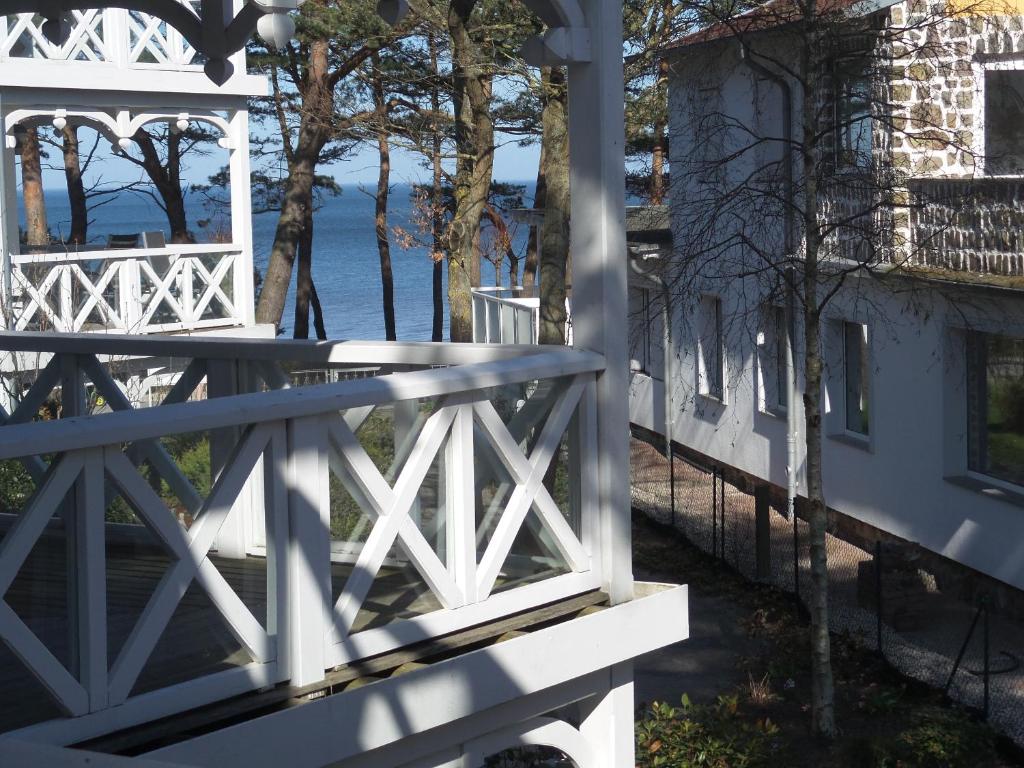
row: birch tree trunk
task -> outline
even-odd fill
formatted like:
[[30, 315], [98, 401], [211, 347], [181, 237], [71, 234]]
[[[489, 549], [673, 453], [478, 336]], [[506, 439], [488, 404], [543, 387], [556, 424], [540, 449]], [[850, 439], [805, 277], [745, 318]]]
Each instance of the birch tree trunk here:
[[818, 734], [831, 737], [835, 734], [834, 695], [830, 651], [827, 554], [826, 545], [827, 509], [824, 494], [822, 459], [822, 395], [821, 308], [819, 304], [820, 259], [822, 246], [819, 224], [819, 179], [821, 151], [818, 141], [821, 127], [818, 106], [823, 85], [819, 62], [820, 52], [814, 1], [812, 0], [805, 18], [805, 39], [801, 54], [801, 67], [804, 83], [802, 98], [802, 138], [800, 148], [804, 189], [802, 210], [805, 245], [803, 283], [804, 304], [803, 325], [805, 344], [804, 374], [805, 382], [804, 394], [806, 463], [810, 549], [810, 592], [808, 602], [810, 618], [812, 669], [812, 728]]

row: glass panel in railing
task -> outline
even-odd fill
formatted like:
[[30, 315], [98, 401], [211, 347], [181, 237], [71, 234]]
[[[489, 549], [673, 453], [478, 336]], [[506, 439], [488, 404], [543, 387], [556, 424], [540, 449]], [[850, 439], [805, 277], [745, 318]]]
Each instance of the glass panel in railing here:
[[[579, 481], [570, 454], [579, 390], [569, 377], [491, 388], [477, 410], [474, 453], [478, 555], [485, 572], [500, 561], [492, 591], [504, 590], [585, 567], [579, 537], [577, 489]], [[539, 486], [532, 497], [523, 492], [530, 479], [539, 476]]]
[[84, 332], [125, 329], [125, 321], [121, 316], [119, 272], [121, 263], [111, 260], [86, 260], [69, 267], [71, 311], [71, 317], [67, 318], [69, 328], [76, 332]]
[[[334, 599], [352, 622], [352, 632], [439, 609], [440, 603], [430, 588], [428, 575], [446, 572], [445, 478], [445, 444], [452, 417], [433, 400], [417, 400], [379, 407], [368, 413], [357, 408], [347, 414], [347, 424], [354, 427], [359, 446], [341, 446], [334, 469], [331, 490]], [[408, 521], [396, 527], [375, 512], [381, 506], [393, 520]], [[369, 537], [377, 525], [391, 533], [385, 537]], [[363, 568], [376, 569], [371, 573], [358, 571]]]
[[185, 260], [168, 253], [155, 253], [147, 256], [139, 261], [139, 283], [140, 287], [139, 306], [139, 331], [151, 326], [174, 325], [186, 322], [190, 304], [187, 300], [185, 289], [188, 279], [184, 272]]
[[233, 253], [200, 254], [192, 259], [194, 270], [193, 285], [196, 313], [203, 320], [229, 319], [236, 315], [233, 306], [233, 271], [230, 264], [235, 257]]
[[62, 315], [61, 303], [62, 275], [64, 268], [53, 264], [26, 264], [14, 268], [12, 276], [12, 313], [14, 317], [14, 329], [29, 331], [62, 331], [66, 328]]
[[[0, 496], [4, 505], [0, 517], [0, 545], [7, 543], [8, 537], [19, 536], [20, 541], [4, 549], [0, 562], [0, 573], [13, 575], [12, 581], [5, 575], [0, 586], [0, 597], [14, 615], [5, 620], [7, 637], [21, 636], [14, 644], [0, 643], [0, 731], [50, 719], [62, 713], [58, 702], [43, 686], [49, 671], [42, 659], [48, 655], [73, 676], [76, 669], [74, 627], [69, 612], [73, 606], [74, 572], [70, 564], [75, 542], [73, 528], [64, 523], [73, 520], [73, 475], [63, 478], [55, 493], [36, 494], [39, 482], [33, 481], [27, 470], [18, 461], [4, 461], [0, 466]], [[25, 457], [39, 464], [32, 471], [41, 480], [46, 464], [45, 457]], [[26, 537], [26, 528], [32, 528], [34, 535]]]
[[[120, 499], [108, 510], [108, 578], [111, 648], [114, 658], [112, 688], [136, 694], [248, 663], [267, 651], [265, 633], [267, 622], [267, 569], [261, 458], [263, 446], [250, 430], [227, 428], [165, 437], [128, 445], [123, 454], [107, 464]], [[150, 621], [158, 632], [159, 640], [151, 646], [139, 640]], [[173, 608], [169, 621], [159, 618]], [[193, 562], [205, 569], [202, 579]]]

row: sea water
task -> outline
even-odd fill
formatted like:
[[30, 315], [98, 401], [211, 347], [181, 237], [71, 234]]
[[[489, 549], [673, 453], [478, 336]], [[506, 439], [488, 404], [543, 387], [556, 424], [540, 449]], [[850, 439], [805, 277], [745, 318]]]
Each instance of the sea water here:
[[[373, 197], [360, 185], [344, 185], [340, 196], [323, 198], [314, 214], [313, 279], [322, 305], [328, 338], [343, 339], [381, 339], [385, 338], [379, 256], [375, 233]], [[403, 248], [393, 232], [390, 237], [397, 339], [413, 341], [430, 340], [432, 324], [432, 265], [428, 248], [419, 245]], [[123, 193], [116, 198], [90, 209], [89, 241], [101, 248], [109, 235], [168, 229], [166, 217], [154, 201], [143, 195]], [[395, 184], [389, 198], [389, 227], [399, 227], [427, 242], [430, 234], [419, 234], [413, 215], [412, 188], [406, 184]], [[209, 241], [218, 229], [230, 231], [230, 226], [194, 194], [188, 198], [188, 225], [199, 241]], [[253, 216], [253, 248], [255, 269], [265, 273], [279, 214], [270, 211]], [[46, 190], [48, 225], [54, 237], [68, 232], [70, 215], [65, 189]], [[282, 318], [282, 334], [290, 337], [294, 322], [295, 273]], [[510, 223], [515, 252], [523, 256], [528, 228]], [[495, 267], [485, 260], [482, 266], [482, 284], [495, 285]], [[445, 340], [448, 336], [448, 307], [445, 299]], [[506, 263], [503, 284], [509, 285]], [[444, 292], [447, 297], [446, 268]]]

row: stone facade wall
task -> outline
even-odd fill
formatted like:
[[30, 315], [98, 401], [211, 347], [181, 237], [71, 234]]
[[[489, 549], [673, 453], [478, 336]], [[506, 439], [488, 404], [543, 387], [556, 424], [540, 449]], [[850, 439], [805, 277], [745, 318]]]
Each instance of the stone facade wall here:
[[897, 193], [896, 200], [907, 202], [907, 207], [894, 210], [894, 260], [953, 269], [1019, 275], [1020, 259], [1010, 241], [985, 232], [985, 228], [1008, 222], [1022, 223], [1020, 185], [1012, 179], [986, 181], [982, 184], [923, 184], [922, 179], [972, 179], [980, 176], [984, 149], [983, 125], [985, 104], [983, 94], [984, 60], [1024, 59], [1024, 16], [948, 16], [945, 3], [926, 0], [906, 0], [891, 8], [892, 60], [887, 94], [890, 150], [881, 160], [888, 163], [896, 176], [905, 178], [906, 189]]
[[916, 246], [914, 262], [945, 269], [1015, 276], [1024, 275], [1024, 179], [923, 179], [910, 181], [911, 225]]

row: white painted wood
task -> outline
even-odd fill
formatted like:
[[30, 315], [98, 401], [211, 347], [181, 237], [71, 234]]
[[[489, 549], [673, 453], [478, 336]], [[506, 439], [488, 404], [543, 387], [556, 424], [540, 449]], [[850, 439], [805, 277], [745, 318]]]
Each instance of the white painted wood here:
[[265, 532], [267, 577], [267, 636], [276, 643], [277, 655], [278, 679], [283, 680], [288, 678], [287, 661], [290, 657], [288, 630], [288, 611], [290, 567], [289, 560], [289, 516], [287, 440], [287, 425], [283, 422], [271, 424], [271, 432], [262, 458]]
[[94, 712], [107, 707], [107, 595], [105, 545], [105, 504], [103, 453], [102, 449], [89, 449], [83, 452], [81, 474], [76, 486], [74, 537], [75, 555], [75, 569], [72, 575], [77, 599], [77, 626], [72, 640], [77, 643], [77, 654], [80, 682], [87, 692], [89, 699], [89, 710]]
[[287, 555], [288, 581], [288, 655], [285, 661], [293, 685], [305, 685], [322, 679], [326, 668], [326, 637], [329, 625], [328, 613], [332, 596], [330, 576], [330, 505], [327, 454], [327, 429], [323, 419], [314, 416], [292, 420], [288, 426], [288, 466], [279, 470], [288, 477], [290, 516], [289, 523], [290, 537]]
[[574, 345], [602, 354], [607, 365], [597, 381], [600, 511], [602, 522], [603, 568], [613, 602], [630, 600], [632, 587], [630, 505], [628, 484], [623, 474], [629, 465], [628, 440], [628, 370], [624, 184], [624, 117], [622, 107], [623, 68], [621, 7], [603, 0], [579, 0], [585, 22], [591, 33], [591, 62], [568, 65], [570, 172], [574, 294], [588, 300], [574, 303]]
[[[581, 703], [581, 718], [580, 733], [591, 747], [595, 758], [594, 768], [617, 768], [635, 765], [635, 737], [633, 725], [634, 700], [632, 658], [607, 667], [604, 673], [607, 681], [606, 686], [595, 699]], [[644, 602], [643, 597], [636, 602]]]
[[[50, 721], [20, 729], [9, 734], [18, 738], [64, 745], [76, 743], [171, 715], [275, 684], [275, 665], [251, 664], [211, 674], [173, 686], [134, 696], [121, 705], [71, 719]], [[0, 741], [10, 736], [4, 733]]]
[[450, 575], [463, 594], [464, 603], [470, 604], [477, 601], [477, 562], [476, 499], [474, 473], [474, 436], [473, 405], [463, 405], [458, 407], [445, 448], [444, 461], [444, 502], [446, 564]]
[[601, 583], [599, 575], [585, 572], [564, 574], [489, 596], [486, 600], [464, 606], [454, 611], [441, 610], [397, 621], [380, 628], [364, 630], [330, 647], [328, 653], [328, 667], [337, 666], [363, 658], [394, 650], [427, 637], [436, 637], [555, 601], [597, 589]]
[[85, 715], [89, 710], [89, 695], [82, 686], [52, 654], [49, 650], [5, 602], [0, 601], [0, 637], [8, 647], [26, 666], [49, 692], [63, 711], [72, 716]]
[[528, 461], [522, 453], [491, 404], [487, 402], [476, 404], [477, 417], [518, 485], [512, 494], [480, 562], [478, 588], [478, 595], [485, 596], [489, 594], [511, 549], [522, 523], [535, 501], [541, 500], [537, 507], [560, 552], [573, 570], [586, 570], [589, 566], [589, 558], [542, 483], [545, 474], [586, 384], [584, 377], [577, 377], [568, 388], [561, 393], [551, 411]]
[[498, 729], [480, 738], [474, 739], [465, 745], [467, 764], [474, 767], [483, 765], [487, 758], [510, 748], [533, 746], [548, 746], [557, 748], [579, 768], [601, 768], [593, 746], [578, 730], [565, 721], [549, 717], [539, 717]]
[[25, 505], [24, 509], [0, 544], [0, 595], [6, 593], [49, 520], [57, 511], [67, 492], [72, 486], [82, 468], [82, 456], [77, 454], [68, 454], [52, 463], [45, 476]]
[[270, 426], [264, 425], [249, 430], [211, 490], [191, 527], [186, 532], [175, 520], [168, 524], [169, 512], [126, 459], [118, 460], [118, 451], [108, 450], [105, 455], [108, 472], [132, 501], [139, 513], [178, 559], [162, 577], [111, 669], [110, 697], [113, 702], [123, 702], [128, 696], [138, 676], [186, 590], [197, 575], [214, 605], [226, 620], [235, 637], [260, 661], [273, 655], [265, 633], [217, 570], [203, 563], [237, 496], [270, 437]]
[[11, 351], [58, 352], [149, 356], [264, 359], [361, 365], [457, 365], [515, 359], [539, 354], [536, 345], [512, 345], [450, 344], [427, 342], [387, 342], [344, 340], [323, 342], [310, 340], [248, 338], [153, 337], [112, 334], [57, 334], [38, 332], [14, 333], [0, 331], [0, 349]]
[[[230, 765], [311, 767], [327, 765], [475, 715], [491, 719], [489, 728], [477, 721], [480, 735], [509, 723], [508, 714], [490, 710], [586, 676], [687, 637], [687, 587], [678, 587], [431, 665], [408, 674], [233, 726], [149, 753], [152, 758], [223, 768]], [[631, 717], [626, 715], [619, 727], [631, 728]], [[526, 716], [538, 715], [550, 709], [542, 709]], [[438, 743], [432, 752], [446, 746]], [[616, 768], [632, 763], [615, 763]]]
[[175, 764], [135, 757], [125, 757], [57, 746], [9, 739], [0, 739], [0, 764], [8, 768], [39, 768], [43, 766], [50, 768], [189, 768], [179, 763]]

